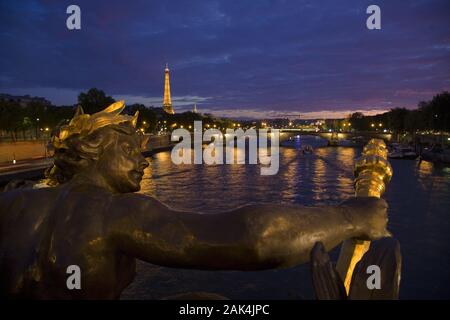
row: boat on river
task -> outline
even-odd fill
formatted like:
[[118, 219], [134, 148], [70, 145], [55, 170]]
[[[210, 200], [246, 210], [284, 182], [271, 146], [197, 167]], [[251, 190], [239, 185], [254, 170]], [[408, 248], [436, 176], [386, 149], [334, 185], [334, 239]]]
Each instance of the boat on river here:
[[423, 160], [431, 162], [436, 163], [447, 165], [450, 165], [450, 150], [445, 150], [439, 145], [435, 145], [430, 148], [431, 149], [426, 149], [422, 152], [420, 156], [420, 160]]
[[312, 146], [307, 144], [308, 145], [303, 145], [300, 150], [303, 155], [307, 154], [311, 154], [315, 151], [314, 150]]
[[398, 144], [394, 144], [393, 143], [391, 152], [388, 153], [388, 157], [392, 159], [415, 159], [419, 156], [418, 155], [411, 147], [403, 145]]

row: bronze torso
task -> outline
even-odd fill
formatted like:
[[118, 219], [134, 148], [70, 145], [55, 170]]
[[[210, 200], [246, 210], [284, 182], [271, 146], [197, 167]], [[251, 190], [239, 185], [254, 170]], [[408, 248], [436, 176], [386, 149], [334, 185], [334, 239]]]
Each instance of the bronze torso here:
[[[122, 290], [133, 280], [135, 273], [135, 259], [121, 252], [106, 238], [104, 233], [108, 219], [109, 208], [113, 195], [96, 187], [69, 183], [60, 187], [31, 190], [16, 190], [0, 194], [0, 226], [1, 230], [0, 241], [0, 282], [3, 293], [8, 292], [21, 297], [64, 298], [86, 298], [85, 294], [89, 292], [89, 298], [117, 298]], [[68, 290], [65, 284], [69, 275], [65, 272], [69, 265], [77, 265], [81, 268], [83, 290]], [[50, 287], [63, 289], [49, 291]]]

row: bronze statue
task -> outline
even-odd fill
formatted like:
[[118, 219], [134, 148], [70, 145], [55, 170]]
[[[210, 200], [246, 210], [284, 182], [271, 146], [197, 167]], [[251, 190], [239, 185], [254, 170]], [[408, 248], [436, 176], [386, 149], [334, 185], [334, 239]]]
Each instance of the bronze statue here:
[[[121, 101], [94, 115], [89, 115], [78, 112], [68, 125], [62, 127], [52, 141], [55, 148], [54, 165], [48, 178], [55, 186], [41, 189], [17, 189], [0, 193], [0, 295], [6, 297], [49, 299], [115, 299], [134, 280], [136, 259], [167, 267], [219, 270], [258, 270], [293, 266], [308, 261], [311, 250], [316, 242], [322, 242], [327, 251], [347, 239], [354, 238], [369, 240], [377, 239], [386, 235], [387, 205], [384, 200], [373, 197], [352, 198], [337, 206], [305, 207], [294, 205], [249, 205], [227, 212], [208, 214], [176, 211], [153, 198], [134, 193], [140, 189], [140, 181], [148, 164], [141, 153], [142, 137], [135, 130], [137, 114], [133, 117], [120, 114], [125, 104]], [[66, 285], [67, 269], [71, 265], [78, 265], [81, 271], [81, 289], [69, 290]]]

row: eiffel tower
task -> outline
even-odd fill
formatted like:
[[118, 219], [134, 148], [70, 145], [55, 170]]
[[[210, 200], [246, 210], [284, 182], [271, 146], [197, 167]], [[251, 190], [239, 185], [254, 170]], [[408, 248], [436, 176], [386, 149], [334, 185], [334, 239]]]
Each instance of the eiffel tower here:
[[165, 73], [165, 79], [164, 90], [163, 109], [164, 111], [169, 114], [173, 114], [176, 112], [174, 112], [171, 100], [170, 88], [169, 71], [168, 65], [166, 62]]

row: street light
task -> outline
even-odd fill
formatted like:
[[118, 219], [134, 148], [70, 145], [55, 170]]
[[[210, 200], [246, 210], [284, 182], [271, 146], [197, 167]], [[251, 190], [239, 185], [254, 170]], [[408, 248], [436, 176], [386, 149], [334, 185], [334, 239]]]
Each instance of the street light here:
[[39, 120], [41, 119], [37, 118], [36, 119], [36, 129], [35, 127], [36, 131], [35, 129], [36, 133], [35, 131], [36, 138], [39, 138], [39, 130], [38, 132], [39, 128]]

